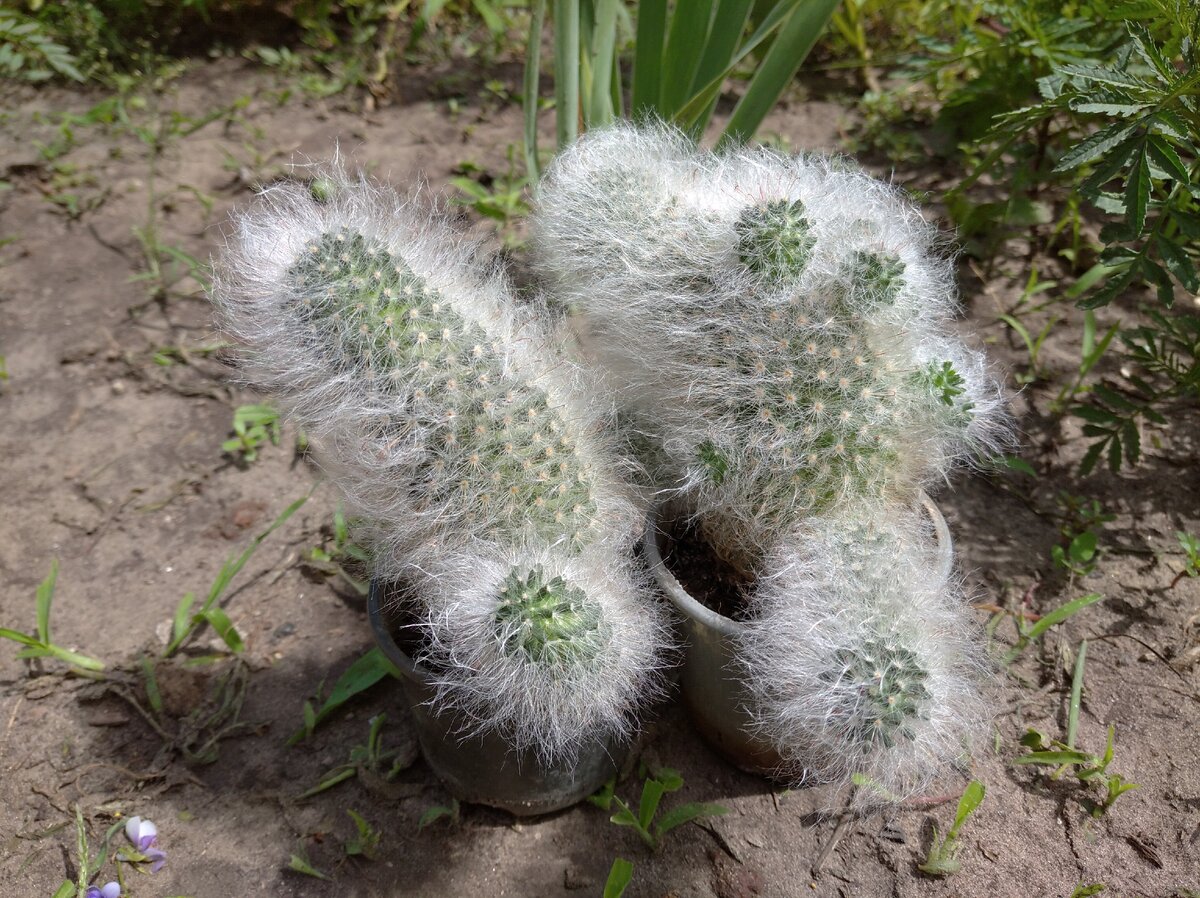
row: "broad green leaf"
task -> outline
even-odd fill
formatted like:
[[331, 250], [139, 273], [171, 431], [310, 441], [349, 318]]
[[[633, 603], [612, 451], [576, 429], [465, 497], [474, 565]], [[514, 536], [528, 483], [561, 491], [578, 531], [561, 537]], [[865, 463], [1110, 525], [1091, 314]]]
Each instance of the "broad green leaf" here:
[[642, 121], [652, 117], [658, 113], [668, 7], [667, 0], [641, 0], [638, 5], [636, 40], [632, 79], [632, 91], [631, 114], [635, 121]]
[[604, 887], [603, 898], [621, 898], [632, 879], [634, 867], [633, 863], [618, 857], [614, 860]]
[[715, 803], [687, 803], [674, 808], [663, 814], [655, 828], [656, 836], [660, 837], [675, 828], [699, 818], [710, 816], [717, 816], [728, 813], [730, 809]]
[[985, 786], [980, 782], [974, 779], [968, 785], [958, 803], [954, 822], [948, 835], [956, 834], [970, 814], [981, 804], [985, 796]]
[[658, 109], [664, 118], [672, 118], [687, 100], [702, 57], [713, 13], [713, 0], [677, 0], [671, 16], [662, 63], [662, 76]]

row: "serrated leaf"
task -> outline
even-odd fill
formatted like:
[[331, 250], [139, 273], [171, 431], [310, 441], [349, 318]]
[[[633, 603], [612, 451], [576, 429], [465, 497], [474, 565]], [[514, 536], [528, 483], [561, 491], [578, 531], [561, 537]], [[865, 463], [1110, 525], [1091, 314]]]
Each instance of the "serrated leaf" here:
[[1085, 477], [1092, 472], [1098, 462], [1099, 458], [1105, 447], [1105, 441], [1100, 441], [1091, 445], [1085, 454], [1080, 464], [1080, 474]]
[[1197, 274], [1194, 264], [1183, 248], [1173, 241], [1163, 236], [1159, 236], [1156, 245], [1167, 269], [1186, 289], [1193, 293], [1200, 292], [1200, 278]]
[[1109, 150], [1117, 146], [1134, 132], [1139, 126], [1139, 122], [1130, 123], [1119, 120], [1094, 133], [1063, 154], [1054, 168], [1055, 173], [1072, 170], [1101, 156]]
[[1075, 304], [1082, 309], [1094, 309], [1106, 305], [1126, 290], [1132, 281], [1134, 272], [1132, 268], [1126, 268], [1117, 276], [1108, 280], [1104, 287], [1092, 294], [1080, 300]]
[[1119, 70], [1079, 64], [1069, 64], [1061, 67], [1057, 70], [1073, 77], [1081, 78], [1090, 82], [1122, 87], [1146, 88], [1146, 85], [1140, 79]]
[[1174, 147], [1164, 139], [1161, 135], [1151, 134], [1146, 141], [1146, 148], [1150, 156], [1159, 167], [1169, 174], [1171, 178], [1185, 184], [1190, 182], [1190, 175]]
[[1128, 174], [1124, 196], [1126, 207], [1127, 222], [1135, 235], [1140, 235], [1145, 227], [1146, 211], [1152, 187], [1146, 152], [1144, 150], [1134, 156], [1133, 164]]
[[1098, 114], [1126, 118], [1139, 113], [1147, 108], [1149, 104], [1130, 102], [1123, 103], [1106, 101], [1091, 101], [1079, 98], [1074, 98], [1068, 105], [1074, 112], [1083, 113]]

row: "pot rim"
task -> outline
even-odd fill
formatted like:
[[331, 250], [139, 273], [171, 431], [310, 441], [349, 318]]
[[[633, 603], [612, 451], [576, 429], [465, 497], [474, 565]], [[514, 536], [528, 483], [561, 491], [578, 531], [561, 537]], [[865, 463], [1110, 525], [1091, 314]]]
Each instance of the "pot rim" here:
[[[746, 625], [709, 608], [691, 595], [681, 584], [663, 560], [658, 541], [658, 536], [666, 531], [663, 526], [667, 503], [659, 503], [648, 517], [643, 547], [646, 558], [661, 587], [671, 602], [680, 612], [714, 630], [724, 637], [736, 638], [746, 630]], [[935, 540], [938, 546], [938, 579], [949, 579], [953, 568], [953, 540], [946, 521], [937, 506], [924, 490], [918, 490], [918, 498], [933, 526]]]
[[420, 665], [400, 647], [393, 635], [391, 626], [384, 608], [387, 584], [373, 576], [370, 581], [367, 603], [368, 618], [375, 640], [391, 663], [395, 665], [406, 678], [424, 687], [433, 687], [433, 675]]

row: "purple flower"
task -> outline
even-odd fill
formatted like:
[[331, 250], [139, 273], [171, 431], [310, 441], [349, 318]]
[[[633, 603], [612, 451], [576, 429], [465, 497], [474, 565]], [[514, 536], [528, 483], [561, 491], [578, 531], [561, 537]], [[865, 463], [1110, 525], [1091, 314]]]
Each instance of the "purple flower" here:
[[117, 882], [110, 882], [101, 887], [93, 886], [89, 886], [82, 898], [120, 898], [121, 893], [120, 886]]
[[[150, 872], [156, 873], [165, 865], [167, 857], [165, 852], [157, 847], [157, 828], [150, 820], [135, 816], [128, 819], [125, 828], [126, 835], [143, 857], [139, 859], [131, 859], [137, 863], [150, 863]], [[103, 898], [112, 898], [104, 894]], [[94, 898], [89, 895], [84, 898]]]
[[126, 835], [139, 851], [144, 852], [150, 847], [156, 844], [157, 828], [152, 822], [139, 816], [134, 816], [128, 819], [125, 828]]

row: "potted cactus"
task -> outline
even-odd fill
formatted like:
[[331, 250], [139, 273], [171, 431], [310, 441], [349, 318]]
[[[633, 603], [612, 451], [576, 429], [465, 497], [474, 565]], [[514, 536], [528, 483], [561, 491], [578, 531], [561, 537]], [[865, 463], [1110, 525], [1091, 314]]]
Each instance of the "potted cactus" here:
[[[947, 695], [970, 696], [970, 648], [958, 635], [971, 629], [949, 573], [949, 538], [940, 516], [922, 492], [958, 465], [997, 452], [1008, 440], [1000, 392], [981, 355], [957, 340], [949, 325], [956, 308], [952, 269], [931, 226], [894, 190], [838, 160], [757, 150], [698, 154], [684, 136], [667, 128], [622, 126], [590, 134], [558, 158], [540, 185], [534, 228], [538, 268], [576, 324], [585, 352], [635, 428], [656, 481], [672, 499], [644, 543], [667, 594], [685, 614], [689, 645], [683, 690], [707, 735], [746, 768], [785, 770], [794, 779], [846, 780], [845, 758], [892, 790], [921, 782], [966, 729], [964, 714], [943, 714], [934, 706]], [[748, 582], [740, 621], [698, 612], [656, 556], [672, 514], [693, 522], [706, 542]], [[949, 649], [933, 657], [920, 620], [936, 620]], [[872, 697], [901, 709], [881, 717]], [[711, 719], [717, 706], [730, 712], [723, 721]], [[924, 691], [898, 692], [919, 680]]]
[[375, 573], [371, 612], [383, 645], [405, 674], [425, 756], [455, 795], [522, 813], [543, 812], [578, 800], [608, 778], [645, 702], [656, 694], [664, 634], [660, 612], [640, 588], [628, 556], [645, 519], [625, 463], [613, 449], [604, 404], [585, 388], [579, 371], [558, 352], [536, 302], [516, 304], [503, 277], [487, 272], [439, 215], [381, 186], [336, 170], [320, 172], [311, 184], [289, 183], [266, 188], [254, 208], [239, 214], [212, 293], [225, 329], [240, 343], [240, 372], [246, 381], [268, 395], [304, 429], [320, 465], [362, 519]]

